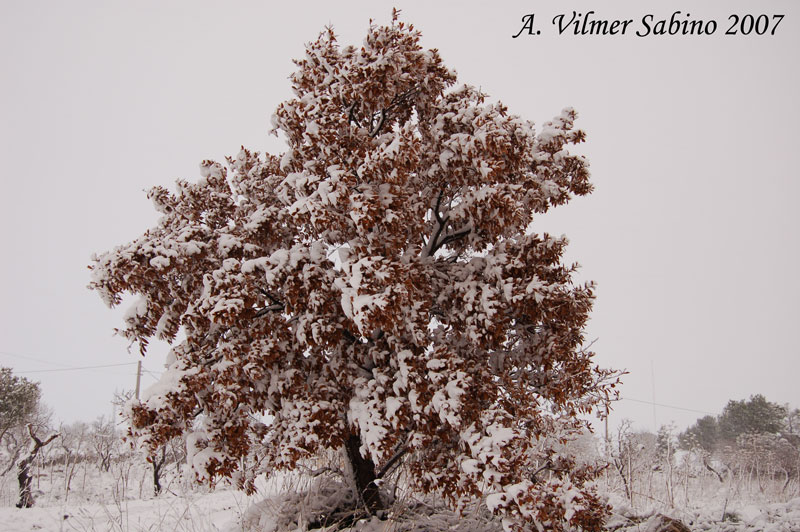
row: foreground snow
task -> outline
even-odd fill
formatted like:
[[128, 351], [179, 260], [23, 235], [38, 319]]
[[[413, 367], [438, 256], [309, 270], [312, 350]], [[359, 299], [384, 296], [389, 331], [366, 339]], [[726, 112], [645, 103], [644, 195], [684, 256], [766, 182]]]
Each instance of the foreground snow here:
[[[149, 467], [142, 463], [120, 462], [104, 473], [89, 463], [81, 464], [70, 485], [65, 481], [64, 472], [54, 467], [40, 472], [36, 506], [29, 509], [16, 509], [16, 477], [12, 472], [0, 478], [0, 532], [67, 531], [128, 532], [291, 532], [305, 530], [310, 523], [327, 521], [330, 527], [319, 530], [332, 532], [331, 523], [347, 519], [347, 514], [337, 513], [352, 497], [335, 478], [283, 474], [257, 483], [258, 494], [250, 496], [225, 485], [212, 490], [195, 485], [173, 469], [164, 479], [165, 492], [157, 497], [152, 496]], [[615, 509], [613, 517], [607, 524], [608, 530], [620, 532], [650, 532], [655, 515], [661, 513], [679, 519], [695, 532], [800, 532], [800, 496], [780, 503], [774, 496], [730, 498], [727, 486], [713, 484], [689, 495], [676, 509], [660, 503], [629, 507], [625, 498], [612, 488], [606, 490]], [[489, 515], [485, 505], [477, 505], [461, 517], [435, 502], [418, 500], [401, 494], [389, 513], [391, 521], [361, 520], [339, 530], [352, 532], [499, 532], [503, 527]]]
[[[721, 521], [725, 508], [712, 504], [692, 509], [674, 509], [663, 513], [682, 522], [692, 530], [698, 532], [800, 532], [800, 497], [785, 502], [768, 504], [760, 507], [749, 505], [727, 513], [725, 520]], [[651, 511], [643, 515], [637, 515], [625, 506], [616, 507], [613, 517], [607, 522], [608, 529], [620, 532], [652, 532], [658, 515], [657, 511]]]
[[[276, 528], [278, 517], [274, 513], [282, 508], [278, 502], [290, 499], [285, 495], [260, 501], [258, 496], [250, 498], [232, 489], [221, 489], [213, 492], [178, 496], [170, 494], [146, 500], [135, 500], [117, 504], [80, 503], [19, 509], [12, 507], [0, 507], [0, 532], [79, 531], [111, 531], [130, 532], [166, 530], [180, 532], [263, 532], [303, 530], [303, 527], [287, 528]], [[764, 508], [749, 508], [740, 517], [740, 522], [718, 522], [719, 515], [712, 516], [710, 512], [697, 511], [694, 515], [674, 514], [693, 530], [715, 532], [795, 532], [800, 530], [800, 497], [785, 503], [771, 504]], [[441, 508], [432, 513], [405, 509], [404, 518], [395, 523], [377, 520], [363, 520], [344, 530], [355, 532], [417, 532], [443, 530], [474, 532], [501, 530], [499, 524], [492, 525], [473, 515], [462, 519]], [[652, 519], [633, 521], [619, 514], [609, 524], [610, 530], [648, 532]]]
[[165, 530], [187, 532], [199, 532], [227, 530], [236, 530], [242, 514], [250, 502], [242, 493], [228, 489], [203, 494], [178, 496], [170, 494], [146, 500], [134, 500], [110, 504], [88, 503], [70, 503], [66, 505], [38, 506], [28, 509], [18, 509], [14, 507], [0, 507], [0, 532], [55, 531], [154, 531]]

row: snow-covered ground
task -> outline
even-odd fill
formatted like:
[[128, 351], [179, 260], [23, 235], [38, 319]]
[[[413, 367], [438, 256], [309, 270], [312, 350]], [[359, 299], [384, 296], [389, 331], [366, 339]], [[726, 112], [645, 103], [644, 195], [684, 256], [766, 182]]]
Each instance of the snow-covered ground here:
[[34, 508], [16, 509], [17, 493], [16, 475], [12, 471], [0, 478], [0, 532], [49, 531], [108, 531], [129, 532], [165, 530], [187, 532], [202, 532], [240, 530], [241, 517], [250, 506], [261, 500], [269, 493], [277, 493], [292, 489], [293, 479], [287, 476], [277, 477], [260, 483], [258, 495], [249, 496], [229, 486], [222, 485], [214, 489], [196, 485], [181, 474], [174, 463], [161, 480], [164, 489], [158, 497], [153, 494], [152, 469], [141, 457], [113, 464], [109, 471], [103, 471], [93, 462], [83, 462], [65, 470], [63, 465], [34, 471], [34, 494], [36, 501]]
[[[74, 469], [69, 482], [61, 469], [55, 468], [39, 470], [34, 486], [37, 504], [29, 509], [16, 509], [16, 476], [11, 472], [0, 478], [0, 532], [59, 531], [147, 532], [164, 530], [182, 532], [277, 532], [305, 528], [288, 525], [285, 512], [297, 507], [309, 513], [338, 497], [329, 482], [305, 499], [289, 494], [308, 489], [310, 480], [295, 476], [283, 475], [258, 484], [258, 493], [250, 497], [226, 485], [213, 489], [196, 486], [179, 475], [176, 467], [164, 477], [165, 491], [159, 496], [153, 496], [151, 471], [147, 464], [116, 464], [106, 473], [91, 463], [85, 463]], [[648, 532], [658, 513], [675, 517], [696, 531], [725, 532], [800, 532], [800, 497], [785, 497], [779, 502], [769, 501], [770, 497], [729, 497], [730, 493], [724, 486], [699, 492], [670, 508], [656, 501], [631, 508], [625, 499], [609, 485], [615, 514], [608, 524], [609, 530]], [[375, 520], [355, 524], [351, 530], [361, 532], [419, 532], [447, 530], [457, 532], [494, 532], [502, 529], [497, 522], [489, 523], [487, 513], [477, 508], [465, 517], [459, 517], [443, 508], [431, 509], [429, 505], [401, 501], [394, 513], [399, 516], [397, 523]], [[284, 527], [276, 527], [283, 520]]]
[[[0, 507], [0, 532], [57, 531], [131, 531], [225, 532], [267, 530], [270, 528], [242, 527], [242, 517], [249, 508], [259, 508], [255, 503], [261, 496], [250, 498], [232, 489], [220, 489], [212, 492], [177, 496], [169, 494], [150, 499], [128, 501], [121, 504], [71, 503], [64, 505], [38, 506], [28, 509]], [[763, 508], [750, 507], [744, 515], [739, 515], [739, 521], [719, 521], [719, 517], [699, 512], [691, 517], [680, 511], [674, 513], [695, 531], [732, 532], [797, 532], [800, 528], [800, 498], [788, 502], [771, 504]], [[636, 522], [618, 516], [608, 524], [622, 531], [647, 531], [653, 519], [646, 519]], [[428, 523], [447, 524], [449, 529], [479, 532], [484, 530], [453, 519], [445, 515], [435, 518], [427, 517]], [[363, 523], [353, 529], [365, 532], [373, 532], [410, 529], [408, 521], [402, 527], [376, 521]], [[421, 520], [414, 529], [427, 530]], [[262, 526], [269, 522], [268, 518], [260, 520]], [[258, 520], [251, 520], [248, 524], [257, 526]]]
[[607, 524], [609, 529], [621, 532], [649, 532], [658, 514], [663, 514], [681, 521], [693, 531], [702, 532], [800, 532], [800, 497], [785, 502], [761, 504], [749, 504], [729, 507], [722, 501], [699, 502], [690, 508], [657, 509], [653, 508], [645, 512], [635, 512], [617, 498], [614, 514]]
[[158, 531], [163, 530], [193, 532], [205, 532], [236, 529], [242, 513], [251, 502], [243, 494], [231, 489], [222, 489], [208, 493], [176, 495], [168, 494], [148, 499], [106, 503], [77, 501], [63, 504], [37, 506], [27, 509], [12, 507], [0, 507], [0, 532], [52, 531]]

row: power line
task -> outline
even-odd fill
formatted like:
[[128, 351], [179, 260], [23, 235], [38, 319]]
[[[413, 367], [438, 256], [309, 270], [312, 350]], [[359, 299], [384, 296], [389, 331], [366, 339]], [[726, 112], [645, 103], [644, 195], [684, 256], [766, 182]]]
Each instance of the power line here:
[[54, 372], [67, 371], [88, 370], [93, 369], [114, 367], [127, 366], [137, 364], [136, 362], [130, 362], [128, 363], [113, 364], [103, 365], [87, 366], [79, 367], [71, 367], [56, 369], [35, 370], [23, 371], [14, 371], [15, 374], [27, 374], [31, 373]]
[[142, 370], [143, 372], [148, 374], [153, 378], [156, 380], [160, 380], [161, 372], [155, 372], [148, 369], [143, 366], [142, 365]]
[[14, 353], [6, 351], [0, 351], [0, 355], [46, 364], [54, 366], [58, 366], [58, 369], [29, 370], [21, 371], [14, 371], [15, 374], [23, 374], [49, 372], [71, 371], [82, 370], [88, 370], [101, 368], [116, 367], [135, 364], [136, 362], [104, 365], [86, 366], [78, 367], [46, 360], [25, 354]]
[[640, 400], [627, 397], [620, 397], [620, 400], [624, 400], [657, 406], [667, 408], [686, 411], [696, 413], [707, 414], [712, 415], [716, 415], [716, 413], [699, 410], [669, 405], [658, 403], [651, 401]]
[[57, 366], [68, 368], [72, 366], [64, 364], [54, 362], [40, 359], [32, 356], [13, 353], [5, 351], [0, 351], [0, 355], [3, 355], [15, 358], [26, 360]]
[[[49, 372], [70, 371], [95, 369], [104, 368], [125, 366], [137, 364], [137, 362], [90, 366], [76, 367], [68, 366], [31, 357], [7, 352], [0, 350], [0, 354], [17, 358], [55, 365], [64, 366], [58, 369], [34, 370], [24, 371], [14, 371], [18, 374], [23, 374]], [[696, 413], [712, 415], [716, 415], [716, 413], [694, 409], [665, 404], [626, 397], [620, 397], [620, 400], [624, 400], [634, 402], [678, 410]], [[159, 376], [157, 373], [143, 367], [142, 370], [158, 380]]]

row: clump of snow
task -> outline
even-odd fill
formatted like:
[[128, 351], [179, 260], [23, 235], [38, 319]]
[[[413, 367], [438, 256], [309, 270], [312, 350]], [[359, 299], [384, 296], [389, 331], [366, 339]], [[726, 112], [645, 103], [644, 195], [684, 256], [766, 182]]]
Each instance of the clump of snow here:
[[123, 319], [128, 323], [134, 323], [141, 318], [145, 317], [147, 315], [148, 307], [148, 302], [146, 296], [140, 296], [137, 300], [130, 305], [126, 311]]

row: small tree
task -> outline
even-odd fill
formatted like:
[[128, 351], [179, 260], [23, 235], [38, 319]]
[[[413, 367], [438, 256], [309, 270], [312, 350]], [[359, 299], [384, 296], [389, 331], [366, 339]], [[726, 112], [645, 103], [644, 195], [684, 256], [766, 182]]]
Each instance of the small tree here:
[[681, 445], [684, 449], [699, 448], [708, 453], [712, 453], [717, 447], [719, 436], [719, 432], [717, 420], [715, 417], [709, 415], [698, 419], [695, 424], [690, 427], [678, 437]]
[[116, 431], [113, 419], [107, 419], [102, 415], [90, 424], [90, 437], [91, 445], [98, 462], [98, 467], [102, 470], [108, 472], [110, 468], [112, 459], [118, 446], [120, 439]]
[[[175, 194], [158, 186], [148, 193], [162, 219], [139, 239], [94, 258], [91, 286], [110, 305], [120, 304], [124, 293], [139, 295], [119, 332], [145, 349], [151, 337], [175, 341], [181, 328], [186, 338], [173, 347], [158, 389], [130, 408], [132, 434], [143, 435], [153, 449], [186, 432], [191, 462], [200, 478], [235, 474], [245, 457], [262, 448], [262, 468], [237, 472], [242, 487], [253, 490], [252, 477], [263, 469], [289, 468], [328, 449], [342, 449], [363, 509], [373, 514], [385, 505], [377, 485], [403, 461], [411, 485], [424, 492], [438, 492], [459, 508], [477, 496], [486, 494], [488, 506], [519, 528], [526, 522], [548, 522], [554, 531], [570, 526], [599, 531], [606, 509], [586, 483], [596, 475], [593, 467], [579, 466], [562, 443], [582, 431], [579, 414], [593, 411], [611, 391], [617, 375], [597, 368], [582, 344], [593, 297], [591, 284], [577, 285], [571, 279], [576, 267], [560, 262], [567, 240], [531, 231], [533, 217], [591, 190], [586, 161], [566, 149], [584, 140], [584, 133], [573, 128], [576, 113], [569, 108], [538, 131], [472, 86], [454, 87], [456, 79], [435, 50], [421, 49], [418, 32], [396, 19], [388, 27], [371, 26], [362, 47], [339, 47], [331, 28], [310, 44], [291, 79], [294, 97], [278, 107], [272, 123], [289, 145], [283, 155], [260, 155], [245, 149], [228, 161], [230, 173], [217, 162], [203, 161], [198, 183], [178, 182]], [[264, 413], [273, 417], [269, 427], [257, 421]]]
[[617, 432], [617, 436], [616, 447], [611, 451], [610, 460], [618, 472], [623, 483], [626, 498], [633, 504], [633, 473], [634, 469], [633, 464], [634, 456], [641, 456], [640, 450], [636, 444], [630, 430], [631, 424], [630, 420], [622, 420]]
[[87, 461], [89, 460], [91, 451], [91, 429], [87, 423], [81, 421], [77, 421], [69, 425], [62, 424], [59, 429], [61, 450], [63, 454], [64, 464], [64, 487], [65, 497], [69, 497], [73, 480], [78, 472], [78, 468], [80, 465], [83, 469], [84, 484], [81, 489], [85, 488], [85, 484]]
[[20, 497], [16, 506], [19, 508], [29, 508], [33, 506], [35, 501], [32, 490], [32, 477], [30, 469], [39, 452], [46, 446], [60, 435], [57, 433], [53, 434], [43, 441], [37, 436], [32, 425], [28, 423], [27, 428], [33, 444], [27, 456], [18, 463], [18, 480]]
[[673, 477], [675, 462], [675, 454], [676, 448], [674, 430], [674, 425], [670, 424], [660, 426], [657, 434], [656, 443], [656, 456], [663, 469], [664, 475], [667, 500], [670, 506], [674, 506], [674, 490]]
[[718, 469], [713, 466], [711, 459], [712, 455], [718, 451], [719, 436], [718, 431], [717, 419], [712, 416], [704, 416], [703, 418], [699, 418], [696, 423], [679, 435], [678, 440], [682, 449], [693, 452], [705, 469], [714, 474], [720, 482], [724, 481], [723, 476]]
[[796, 408], [791, 408], [787, 403], [783, 406], [785, 413], [784, 424], [784, 428], [787, 434], [796, 434], [800, 432], [800, 409]]
[[2, 442], [7, 433], [17, 427], [24, 427], [34, 416], [38, 408], [41, 394], [39, 383], [33, 382], [21, 377], [15, 376], [10, 368], [0, 367], [0, 442]]
[[40, 428], [48, 424], [50, 413], [40, 400], [41, 394], [39, 383], [30, 381], [24, 378], [15, 376], [10, 368], [0, 368], [0, 444], [9, 458], [5, 467], [0, 467], [0, 471], [4, 474], [11, 470], [15, 465], [21, 454], [26, 448], [29, 437], [26, 426], [29, 422], [36, 428]]

